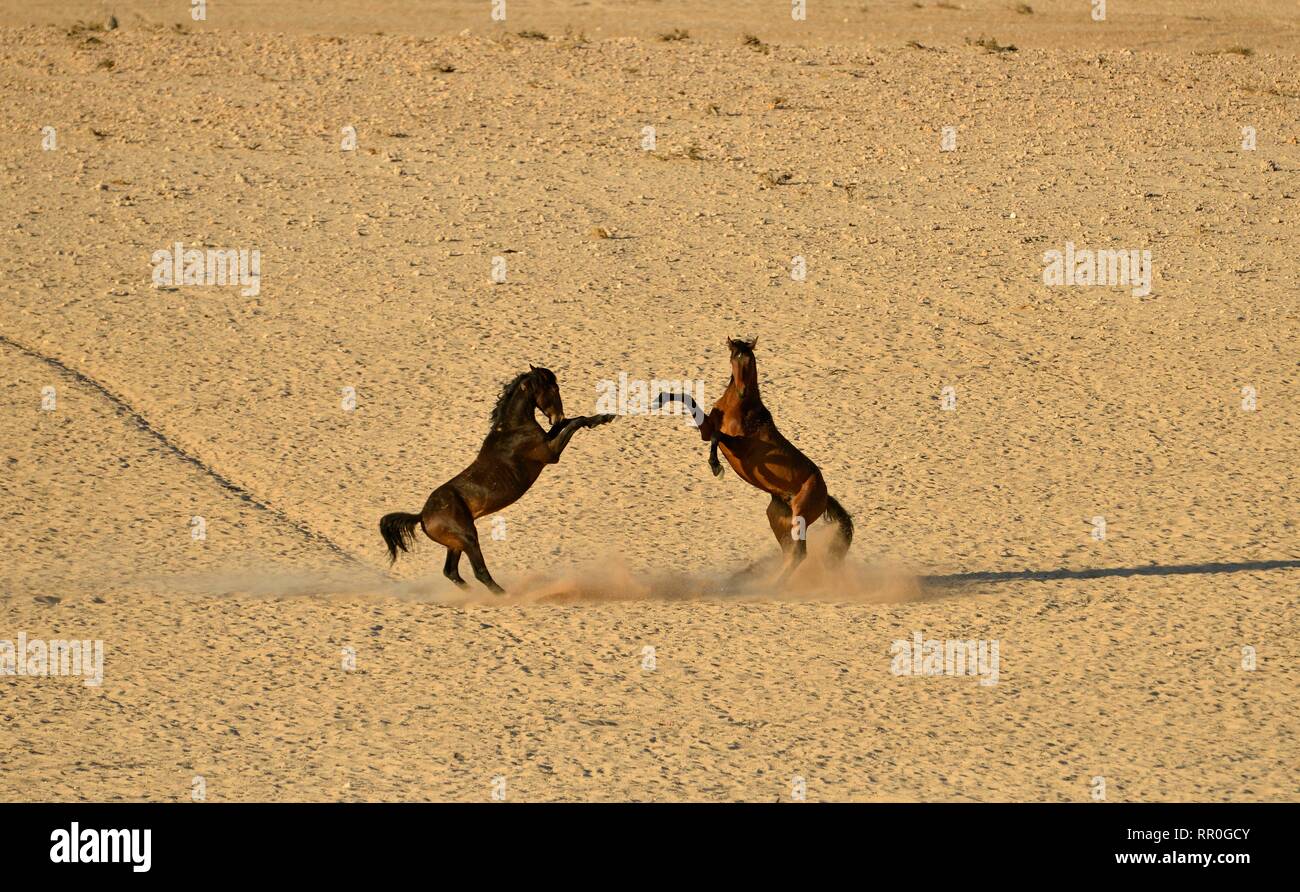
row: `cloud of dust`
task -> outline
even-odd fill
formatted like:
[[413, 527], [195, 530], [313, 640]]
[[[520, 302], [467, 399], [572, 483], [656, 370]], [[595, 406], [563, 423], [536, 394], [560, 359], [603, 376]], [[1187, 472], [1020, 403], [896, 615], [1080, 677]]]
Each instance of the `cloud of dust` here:
[[835, 567], [810, 556], [781, 589], [776, 586], [782, 559], [776, 555], [736, 572], [647, 571], [634, 569], [615, 557], [589, 565], [530, 576], [516, 581], [503, 598], [476, 590], [459, 593], [467, 603], [574, 604], [631, 601], [664, 601], [886, 603], [915, 600], [923, 596], [917, 576], [899, 568], [865, 565], [847, 561]]
[[775, 584], [781, 568], [781, 557], [774, 555], [738, 572], [697, 572], [635, 569], [617, 557], [583, 565], [514, 577], [498, 577], [508, 593], [495, 596], [470, 576], [468, 588], [457, 588], [436, 572], [421, 580], [397, 580], [376, 569], [359, 568], [313, 571], [261, 563], [253, 570], [246, 561], [237, 567], [184, 576], [151, 577], [136, 583], [154, 590], [260, 598], [311, 597], [337, 599], [391, 598], [450, 606], [468, 605], [501, 606], [554, 605], [698, 601], [730, 602], [889, 603], [916, 600], [923, 596], [917, 576], [894, 566], [870, 566], [850, 561], [831, 567], [819, 557], [810, 556], [782, 589]]

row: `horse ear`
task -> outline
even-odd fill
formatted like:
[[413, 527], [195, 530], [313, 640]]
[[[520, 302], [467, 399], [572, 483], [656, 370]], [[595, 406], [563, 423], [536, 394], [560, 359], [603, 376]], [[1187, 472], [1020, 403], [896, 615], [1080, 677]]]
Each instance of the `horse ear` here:
[[749, 341], [749, 347], [751, 351], [755, 348], [758, 342], [758, 337], [756, 336]]
[[537, 370], [535, 366], [533, 366], [530, 362], [529, 368], [531, 373], [532, 372], [536, 372]]

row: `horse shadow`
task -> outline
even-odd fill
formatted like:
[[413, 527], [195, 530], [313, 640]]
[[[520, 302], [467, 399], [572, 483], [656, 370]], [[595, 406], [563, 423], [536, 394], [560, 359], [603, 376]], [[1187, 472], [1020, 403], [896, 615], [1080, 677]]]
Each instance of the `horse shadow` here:
[[1115, 577], [1209, 575], [1294, 569], [1300, 569], [1300, 559], [1283, 559], [1236, 562], [1218, 562], [1081, 569], [1030, 570], [997, 572], [974, 572], [920, 576], [917, 580], [927, 589], [934, 592], [976, 584], [1015, 581], [1085, 580]]

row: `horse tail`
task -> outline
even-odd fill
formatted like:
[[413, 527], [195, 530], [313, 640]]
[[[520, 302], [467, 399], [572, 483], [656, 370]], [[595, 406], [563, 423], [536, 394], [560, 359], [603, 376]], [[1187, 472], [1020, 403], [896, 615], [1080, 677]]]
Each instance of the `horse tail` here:
[[398, 549], [408, 553], [415, 540], [415, 527], [421, 523], [421, 515], [396, 512], [383, 516], [380, 521], [380, 531], [390, 555], [390, 565], [396, 562]]
[[854, 525], [851, 516], [836, 499], [828, 496], [825, 517], [837, 524], [838, 528], [835, 542], [831, 545], [830, 552], [832, 559], [836, 562], [842, 561], [847, 553], [852, 542], [854, 533]]

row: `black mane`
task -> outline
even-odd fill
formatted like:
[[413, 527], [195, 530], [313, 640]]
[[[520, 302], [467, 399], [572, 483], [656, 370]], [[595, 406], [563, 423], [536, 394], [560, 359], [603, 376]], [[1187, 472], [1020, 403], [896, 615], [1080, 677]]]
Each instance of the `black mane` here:
[[491, 413], [491, 423], [493, 430], [505, 422], [505, 410], [515, 392], [532, 373], [530, 370], [520, 373], [503, 385], [500, 395]]

